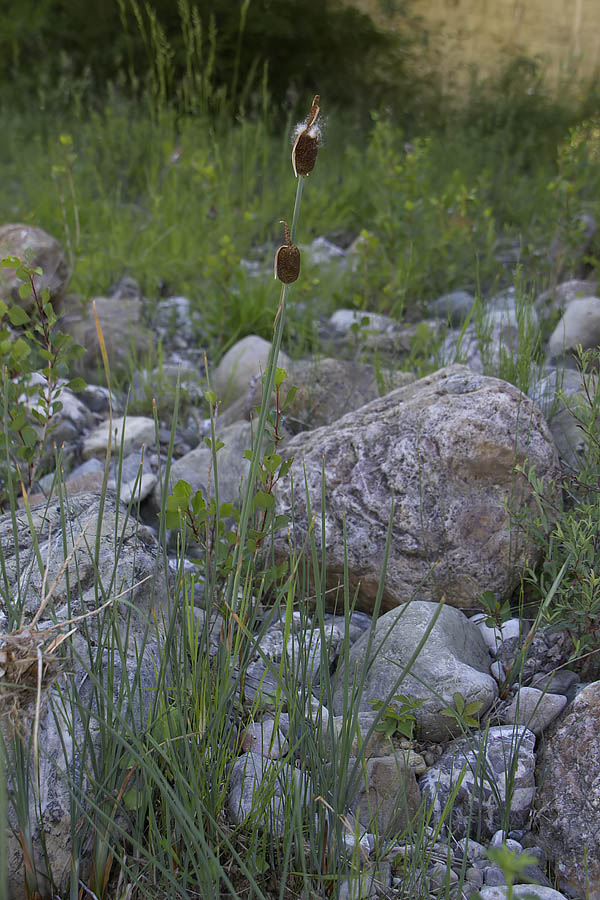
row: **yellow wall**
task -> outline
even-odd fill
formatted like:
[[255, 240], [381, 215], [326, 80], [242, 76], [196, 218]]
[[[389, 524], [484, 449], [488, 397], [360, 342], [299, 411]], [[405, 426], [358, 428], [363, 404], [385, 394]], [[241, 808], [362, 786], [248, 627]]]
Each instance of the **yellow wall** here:
[[[506, 59], [506, 53], [521, 53], [531, 57], [542, 56], [547, 64], [546, 71], [554, 84], [572, 80], [574, 75], [580, 79], [590, 79], [600, 68], [600, 0], [412, 0], [412, 10], [432, 36], [432, 45], [439, 53], [438, 66], [449, 78], [456, 77], [462, 82], [474, 66], [480, 74], [492, 74]], [[350, 0], [382, 22], [390, 21], [379, 14], [380, 0]]]

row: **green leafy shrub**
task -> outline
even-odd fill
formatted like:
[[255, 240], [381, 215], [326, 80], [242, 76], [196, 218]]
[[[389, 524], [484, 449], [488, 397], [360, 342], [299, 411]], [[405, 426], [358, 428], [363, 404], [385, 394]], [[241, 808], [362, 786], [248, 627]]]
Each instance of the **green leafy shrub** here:
[[31, 490], [48, 449], [48, 442], [56, 426], [55, 416], [63, 409], [60, 396], [64, 386], [77, 391], [86, 386], [81, 377], [68, 380], [70, 366], [83, 354], [84, 348], [74, 343], [72, 337], [57, 330], [57, 320], [47, 288], [38, 293], [34, 276], [42, 274], [41, 268], [33, 266], [27, 258], [7, 257], [0, 261], [0, 266], [16, 270], [17, 278], [22, 282], [18, 292], [22, 301], [31, 301], [31, 312], [16, 303], [10, 304], [0, 299], [0, 354], [3, 360], [2, 383], [3, 444], [0, 465], [0, 507], [7, 500], [7, 482], [14, 477], [26, 491]]

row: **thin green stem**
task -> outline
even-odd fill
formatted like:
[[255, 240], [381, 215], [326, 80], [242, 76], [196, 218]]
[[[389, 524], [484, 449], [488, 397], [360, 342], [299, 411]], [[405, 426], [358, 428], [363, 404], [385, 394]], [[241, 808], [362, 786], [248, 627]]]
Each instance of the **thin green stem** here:
[[[274, 325], [274, 334], [270, 349], [262, 395], [262, 399], [251, 462], [246, 482], [240, 517], [239, 534], [233, 564], [233, 577], [230, 581], [227, 593], [227, 601], [232, 609], [236, 609], [243, 559], [243, 550], [245, 546], [257, 473], [270, 405], [270, 399], [273, 391], [278, 358], [282, 340], [285, 320], [285, 307], [288, 285], [282, 284], [280, 301]], [[293, 243], [300, 208], [304, 178], [300, 176], [297, 181], [297, 187], [291, 233], [291, 239]]]
[[292, 243], [294, 243], [295, 235], [299, 214], [304, 182], [305, 178], [302, 176], [298, 176], [297, 181], [297, 186], [295, 202], [290, 237]]

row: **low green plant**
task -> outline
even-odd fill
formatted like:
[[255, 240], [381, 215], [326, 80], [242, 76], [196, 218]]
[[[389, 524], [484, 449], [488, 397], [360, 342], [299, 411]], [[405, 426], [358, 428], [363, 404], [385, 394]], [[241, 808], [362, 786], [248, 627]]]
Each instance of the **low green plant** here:
[[525, 851], [519, 852], [509, 849], [505, 842], [499, 847], [491, 847], [486, 850], [486, 854], [493, 864], [499, 867], [505, 876], [507, 888], [506, 894], [507, 900], [512, 900], [514, 893], [514, 886], [526, 871], [528, 867], [537, 865], [538, 859]]
[[453, 693], [453, 706], [449, 706], [442, 710], [442, 714], [455, 720], [460, 725], [462, 729], [469, 728], [480, 728], [480, 723], [476, 715], [483, 707], [482, 701], [472, 701], [468, 703], [460, 692]]
[[374, 730], [383, 734], [390, 740], [397, 735], [412, 741], [417, 720], [414, 712], [422, 707], [425, 700], [402, 694], [396, 694], [393, 698], [397, 705], [386, 705], [384, 700], [376, 699], [371, 700], [370, 705], [376, 711], [380, 711], [380, 718]]

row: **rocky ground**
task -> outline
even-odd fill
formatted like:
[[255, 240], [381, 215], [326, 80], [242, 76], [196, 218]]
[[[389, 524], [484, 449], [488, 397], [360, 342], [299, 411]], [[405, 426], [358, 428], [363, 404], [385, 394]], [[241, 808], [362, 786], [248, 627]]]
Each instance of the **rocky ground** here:
[[[307, 727], [330, 720], [340, 728], [345, 708], [344, 668], [371, 663], [359, 715], [368, 779], [356, 784], [347, 813], [360, 821], [364, 882], [360, 896], [396, 896], [401, 884], [395, 861], [412, 850], [394, 839], [425, 797], [432, 806], [431, 829], [440, 821], [448, 797], [461, 779], [451, 818], [440, 831], [440, 855], [428, 871], [431, 894], [464, 876], [464, 894], [477, 889], [486, 900], [506, 897], [505, 874], [484, 855], [485, 847], [506, 844], [518, 854], [525, 848], [535, 859], [522, 872], [515, 894], [531, 893], [543, 900], [568, 896], [600, 899], [600, 682], [585, 682], [568, 663], [571, 647], [565, 633], [536, 630], [518, 681], [507, 678], [533, 623], [516, 617], [492, 627], [479, 607], [482, 591], [493, 591], [500, 604], [511, 600], [524, 566], [537, 551], [525, 537], [515, 538], [510, 511], [526, 509], [533, 501], [530, 485], [515, 473], [515, 465], [533, 466], [548, 492], [561, 470], [576, 469], [584, 449], [582, 433], [564, 398], [582, 394], [582, 383], [571, 356], [577, 345], [600, 347], [600, 303], [594, 282], [569, 281], [538, 297], [528, 312], [530, 328], [558, 321], [546, 344], [546, 368], [533, 372], [529, 394], [483, 372], [491, 356], [517, 352], [523, 333], [514, 292], [486, 298], [487, 345], [473, 323], [462, 327], [475, 299], [461, 291], [432, 303], [427, 324], [431, 334], [443, 335], [441, 368], [420, 380], [401, 368], [419, 331], [380, 315], [341, 310], [320, 323], [325, 355], [293, 362], [282, 352], [279, 362], [298, 391], [283, 420], [284, 454], [295, 458], [291, 471], [296, 487], [306, 482], [313, 512], [319, 509], [324, 472], [328, 586], [335, 590], [348, 566], [351, 597], [356, 591], [358, 607], [348, 622], [333, 608], [327, 618], [327, 656], [336, 689], [329, 709], [319, 701], [320, 639], [308, 616], [298, 616], [286, 647], [278, 615], [267, 630], [250, 671], [258, 683], [272, 661], [303, 647], [312, 661], [307, 671], [315, 701], [306, 711]], [[211, 425], [199, 412], [206, 385], [191, 304], [185, 296], [162, 299], [151, 309], [133, 279], [126, 279], [94, 302], [112, 365], [117, 370], [134, 344], [140, 356], [161, 337], [166, 358], [162, 370], [138, 371], [131, 387], [134, 403], [158, 391], [159, 439], [151, 416], [121, 416], [127, 398], [113, 395], [113, 451], [122, 451], [122, 466], [112, 463], [99, 541], [99, 575], [113, 565], [112, 538], [129, 502], [136, 515], [119, 561], [118, 582], [137, 585], [134, 600], [141, 614], [169, 599], [150, 595], [144, 578], [162, 566], [157, 550], [160, 477], [169, 441], [175, 383], [179, 373], [188, 406], [176, 430], [171, 480], [210, 490], [212, 455], [203, 441]], [[62, 316], [61, 327], [88, 349], [81, 367], [89, 386], [77, 396], [65, 387], [54, 440], [65, 445], [69, 518], [75, 535], [85, 529], [89, 546], [95, 541], [109, 427], [107, 390], [98, 379], [99, 354], [91, 307], [66, 294], [66, 272], [58, 245], [28, 226], [10, 226], [11, 253], [38, 242], [41, 264]], [[221, 403], [218, 418], [220, 502], [236, 502], [249, 465], [243, 454], [252, 442], [252, 412], [260, 397], [260, 373], [266, 364], [269, 344], [252, 335], [233, 346], [209, 375]], [[285, 714], [276, 725], [267, 714], [247, 732], [244, 754], [234, 761], [228, 809], [234, 823], [248, 816], [254, 790], [290, 737]], [[50, 561], [49, 583], [58, 578], [53, 609], [59, 622], [93, 606], [93, 593], [73, 595], [56, 551], [60, 522], [49, 474], [42, 478], [30, 499], [42, 559]], [[408, 668], [401, 692], [420, 699], [413, 740], [375, 732], [371, 700], [385, 698], [404, 667]], [[64, 785], [47, 759], [48, 801], [41, 814], [49, 822], [57, 869], [68, 859], [69, 805]], [[0, 534], [9, 579], [35, 559], [27, 519], [21, 511], [16, 543], [10, 513], [0, 518]], [[307, 537], [311, 515], [304, 491], [291, 492], [289, 477], [275, 486], [276, 510], [292, 517], [298, 545]], [[465, 737], [457, 719], [447, 714], [457, 694], [475, 707], [479, 725]], [[368, 641], [391, 516], [391, 536], [381, 614]], [[349, 264], [348, 253], [322, 240], [316, 248], [327, 264]], [[46, 746], [61, 745], [50, 711], [52, 690], [41, 719]], [[26, 611], [33, 616], [41, 587], [32, 573], [27, 585]], [[22, 861], [20, 846], [12, 842], [9, 862], [16, 886]], [[290, 554], [289, 534], [281, 531], [274, 547], [279, 561]], [[275, 832], [283, 826], [276, 796], [266, 826]], [[416, 660], [414, 654], [443, 597], [445, 604]], [[347, 664], [337, 658], [348, 624], [351, 650]], [[84, 545], [72, 550], [82, 570], [91, 564]], [[312, 777], [290, 765], [289, 783]], [[82, 583], [93, 583], [94, 567], [78, 575]], [[149, 680], [156, 646], [147, 645]], [[323, 741], [323, 760], [330, 762], [331, 748]], [[197, 616], [205, 617], [199, 588]], [[447, 827], [452, 833], [452, 853], [448, 856]], [[385, 853], [374, 845], [385, 837]]]

